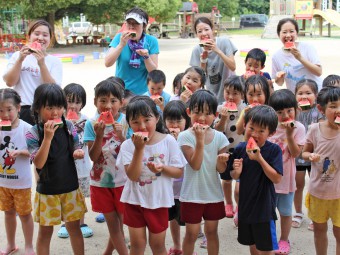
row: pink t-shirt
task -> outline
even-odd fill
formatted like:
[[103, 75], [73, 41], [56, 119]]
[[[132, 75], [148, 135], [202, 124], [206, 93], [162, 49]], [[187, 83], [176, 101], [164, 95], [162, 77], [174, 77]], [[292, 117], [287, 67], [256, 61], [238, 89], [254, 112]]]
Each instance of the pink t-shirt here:
[[[283, 169], [283, 175], [282, 179], [280, 183], [274, 185], [276, 193], [287, 194], [291, 192], [295, 192], [296, 188], [296, 180], [295, 182], [296, 169], [295, 158], [291, 156], [288, 147], [286, 132], [286, 130], [279, 125], [274, 135], [268, 139], [271, 142], [275, 143], [280, 146], [282, 151]], [[295, 125], [296, 127], [293, 132], [294, 141], [300, 146], [303, 146], [305, 142], [305, 127], [299, 122], [295, 120]]]
[[306, 143], [310, 143], [313, 144], [314, 151], [313, 152], [321, 155], [321, 158], [319, 162], [311, 162], [311, 172], [309, 186], [309, 193], [314, 196], [320, 199], [331, 200], [340, 198], [340, 159], [339, 155], [340, 147], [340, 132], [335, 136], [330, 138], [325, 136], [321, 131], [320, 128], [321, 123], [315, 123], [310, 126], [306, 139]]

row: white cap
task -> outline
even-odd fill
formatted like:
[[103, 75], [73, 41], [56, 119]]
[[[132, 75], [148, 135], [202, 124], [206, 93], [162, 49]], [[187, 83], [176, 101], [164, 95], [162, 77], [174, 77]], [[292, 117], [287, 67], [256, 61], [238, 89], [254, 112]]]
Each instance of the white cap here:
[[127, 14], [125, 18], [125, 20], [132, 19], [133, 19], [139, 23], [139, 24], [143, 23], [147, 24], [147, 22], [145, 18], [139, 14], [137, 13], [132, 12], [128, 14]]

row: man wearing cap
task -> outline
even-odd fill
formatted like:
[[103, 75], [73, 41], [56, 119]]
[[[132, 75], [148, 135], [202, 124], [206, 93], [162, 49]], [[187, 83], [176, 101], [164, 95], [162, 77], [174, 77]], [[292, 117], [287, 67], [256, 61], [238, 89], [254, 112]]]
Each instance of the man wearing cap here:
[[125, 30], [124, 30], [116, 35], [110, 44], [110, 49], [105, 59], [105, 66], [109, 67], [116, 63], [116, 71], [115, 75], [124, 80], [125, 84], [125, 88], [131, 91], [137, 95], [141, 95], [147, 92], [147, 73], [158, 68], [158, 62], [159, 46], [156, 38], [147, 34], [146, 33], [146, 27], [148, 23], [148, 14], [143, 10], [137, 7], [134, 7], [127, 12], [125, 18]]

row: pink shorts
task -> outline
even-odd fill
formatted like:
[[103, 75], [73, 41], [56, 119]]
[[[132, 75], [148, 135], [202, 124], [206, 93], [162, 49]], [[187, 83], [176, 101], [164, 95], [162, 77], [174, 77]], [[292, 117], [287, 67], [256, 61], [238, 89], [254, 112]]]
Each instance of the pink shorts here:
[[180, 211], [181, 217], [181, 221], [182, 221], [189, 224], [197, 224], [201, 222], [203, 217], [204, 220], [207, 220], [216, 221], [224, 218], [225, 216], [224, 202], [222, 201], [223, 202], [213, 203], [202, 204], [186, 202], [181, 202], [181, 207]]
[[134, 205], [125, 203], [124, 224], [130, 227], [134, 228], [138, 228], [147, 227], [151, 233], [155, 234], [160, 233], [164, 231], [168, 228], [168, 208], [162, 208], [150, 209], [144, 208], [138, 205]]
[[105, 213], [103, 214], [108, 213], [115, 211], [116, 211], [120, 214], [124, 214], [124, 203], [120, 202], [121, 195], [123, 190], [124, 186], [113, 188], [96, 187], [91, 185], [90, 188], [90, 195], [91, 199], [92, 209], [94, 212]]

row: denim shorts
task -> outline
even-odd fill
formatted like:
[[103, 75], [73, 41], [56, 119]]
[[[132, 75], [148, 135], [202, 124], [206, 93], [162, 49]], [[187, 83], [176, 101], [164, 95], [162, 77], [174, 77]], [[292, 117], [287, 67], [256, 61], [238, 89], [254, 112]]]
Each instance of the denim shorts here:
[[276, 205], [281, 216], [292, 216], [292, 211], [294, 196], [294, 192], [291, 192], [287, 194], [277, 194]]

